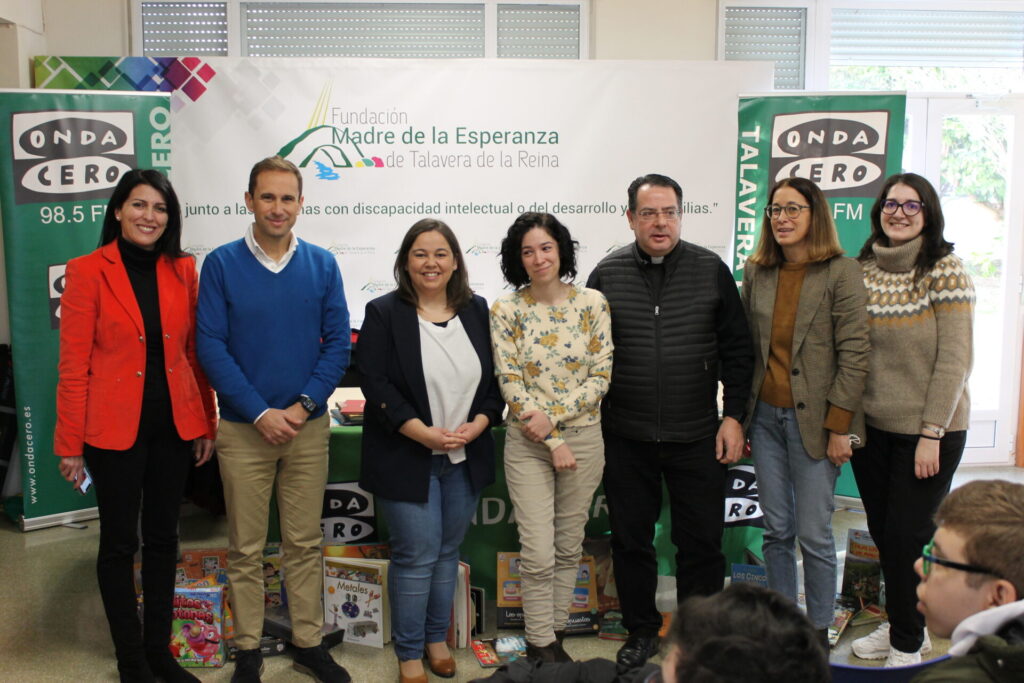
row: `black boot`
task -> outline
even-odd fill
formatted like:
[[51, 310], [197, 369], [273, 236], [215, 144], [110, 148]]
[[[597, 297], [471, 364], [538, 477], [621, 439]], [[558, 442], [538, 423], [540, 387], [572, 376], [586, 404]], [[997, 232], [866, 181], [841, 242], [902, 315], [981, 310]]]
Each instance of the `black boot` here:
[[174, 658], [168, 649], [161, 651], [146, 651], [146, 660], [152, 673], [159, 679], [165, 683], [200, 683], [200, 679], [184, 668]]

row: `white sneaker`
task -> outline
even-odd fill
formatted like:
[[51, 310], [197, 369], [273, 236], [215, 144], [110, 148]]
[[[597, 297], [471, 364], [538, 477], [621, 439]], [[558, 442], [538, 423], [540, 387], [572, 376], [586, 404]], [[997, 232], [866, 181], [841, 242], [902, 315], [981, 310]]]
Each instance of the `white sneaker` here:
[[922, 662], [921, 651], [910, 653], [903, 652], [891, 647], [889, 653], [884, 665], [887, 668], [908, 666], [918, 664]]
[[[853, 641], [852, 648], [854, 654], [859, 658], [872, 660], [889, 658], [891, 649], [889, 639], [890, 626], [889, 622], [883, 622], [869, 635]], [[920, 654], [927, 654], [932, 650], [932, 646], [929, 633], [926, 627], [922, 645], [919, 651]]]
[[887, 658], [890, 653], [890, 644], [889, 639], [890, 625], [888, 622], [884, 622], [868, 635], [852, 641], [852, 652], [859, 658], [873, 660]]

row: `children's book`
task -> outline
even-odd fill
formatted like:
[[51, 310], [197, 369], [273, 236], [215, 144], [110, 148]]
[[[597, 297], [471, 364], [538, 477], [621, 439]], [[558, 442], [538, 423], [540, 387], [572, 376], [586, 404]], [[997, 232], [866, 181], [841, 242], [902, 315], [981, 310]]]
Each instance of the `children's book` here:
[[471, 644], [472, 650], [482, 668], [495, 668], [525, 656], [526, 650], [526, 642], [524, 636], [505, 636], [493, 639], [473, 640]]
[[[525, 625], [522, 606], [520, 563], [521, 559], [519, 553], [505, 552], [497, 552], [497, 579], [496, 583], [497, 623], [498, 628], [521, 628]], [[566, 632], [571, 634], [582, 633], [596, 633], [599, 629], [599, 620], [596, 575], [594, 560], [591, 556], [583, 556], [578, 567], [576, 584], [570, 601], [568, 622], [566, 626]]]
[[286, 605], [283, 574], [281, 549], [279, 543], [267, 543], [263, 550], [262, 569], [265, 592], [265, 606], [271, 608]]
[[598, 638], [602, 639], [620, 641], [625, 641], [628, 636], [628, 631], [622, 623], [622, 614], [617, 610], [608, 610], [602, 617]]
[[181, 563], [184, 567], [187, 578], [191, 580], [201, 579], [211, 574], [216, 574], [223, 577], [223, 580], [218, 579], [218, 583], [227, 583], [227, 548], [209, 548], [207, 549], [193, 549], [183, 550]]
[[471, 635], [473, 620], [473, 607], [470, 595], [470, 568], [467, 563], [460, 561], [454, 595], [450, 624], [446, 641], [451, 648], [466, 648], [470, 646]]
[[731, 566], [731, 583], [747, 583], [759, 586], [764, 588], [768, 588], [768, 582], [767, 578], [766, 567], [758, 565], [734, 563]]
[[387, 582], [388, 560], [341, 557], [323, 557], [324, 589], [323, 595], [325, 625], [344, 630], [345, 643], [363, 644], [381, 648], [390, 640], [389, 604], [387, 598]]
[[841, 599], [836, 602], [834, 609], [834, 618], [828, 629], [828, 638], [830, 647], [834, 647], [838, 642], [842, 634], [858, 609], [849, 599]]
[[592, 556], [594, 562], [598, 612], [603, 616], [608, 610], [619, 610], [619, 602], [613, 569], [611, 553], [610, 535], [584, 539], [583, 548], [584, 555]]
[[225, 653], [222, 627], [224, 586], [196, 588], [176, 587], [173, 600], [171, 652], [182, 667], [222, 667], [225, 661]]
[[848, 536], [848, 543], [840, 595], [856, 603], [859, 610], [870, 604], [880, 604], [881, 581], [881, 569], [878, 549], [867, 530], [851, 529]]
[[375, 559], [390, 559], [390, 546], [386, 543], [360, 544], [346, 544], [326, 543], [322, 545], [322, 553], [324, 557], [341, 557]]

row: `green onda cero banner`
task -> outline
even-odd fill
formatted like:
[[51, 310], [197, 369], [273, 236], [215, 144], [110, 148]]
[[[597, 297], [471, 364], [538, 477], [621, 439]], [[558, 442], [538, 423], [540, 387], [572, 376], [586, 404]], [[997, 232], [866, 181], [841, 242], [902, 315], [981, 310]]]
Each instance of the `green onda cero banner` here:
[[53, 450], [61, 298], [66, 261], [96, 249], [107, 199], [123, 173], [133, 168], [154, 168], [167, 172], [170, 164], [170, 108], [167, 94], [0, 90], [0, 216], [2, 220], [12, 343], [22, 494], [4, 500], [5, 511], [28, 530], [96, 516], [94, 494], [80, 495], [61, 477]]

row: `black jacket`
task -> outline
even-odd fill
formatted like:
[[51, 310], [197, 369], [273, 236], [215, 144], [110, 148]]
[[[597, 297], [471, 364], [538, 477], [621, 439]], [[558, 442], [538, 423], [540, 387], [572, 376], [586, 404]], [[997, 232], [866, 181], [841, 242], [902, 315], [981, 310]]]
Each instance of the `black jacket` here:
[[[726, 265], [711, 251], [681, 240], [674, 251], [665, 257], [663, 265], [653, 265], [635, 242], [604, 257], [592, 273], [586, 285], [604, 293], [611, 309], [614, 356], [611, 386], [602, 406], [602, 427], [618, 435], [640, 441], [693, 442], [715, 434], [718, 427], [717, 393], [719, 380], [724, 386], [724, 415], [742, 421], [751, 386], [753, 366], [752, 341], [735, 283]], [[656, 268], [664, 269], [662, 276], [651, 271]]]
[[[359, 362], [362, 375], [361, 387], [366, 400], [362, 442], [360, 487], [388, 499], [412, 502], [427, 502], [431, 459], [429, 449], [398, 432], [399, 428], [409, 419], [418, 418], [430, 427], [432, 421], [422, 363], [417, 310], [393, 292], [368, 302], [359, 340]], [[493, 425], [499, 422], [504, 407], [494, 372], [489, 334], [487, 305], [483, 298], [476, 296], [458, 314], [481, 364], [481, 379], [472, 401], [469, 418], [481, 413], [487, 415]], [[495, 481], [494, 442], [490, 429], [486, 429], [480, 436], [466, 446], [467, 462], [473, 487], [476, 492]]]

